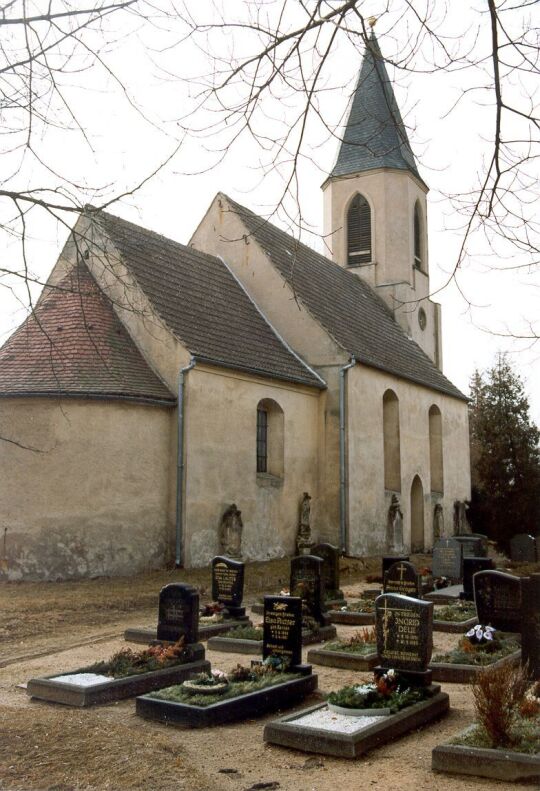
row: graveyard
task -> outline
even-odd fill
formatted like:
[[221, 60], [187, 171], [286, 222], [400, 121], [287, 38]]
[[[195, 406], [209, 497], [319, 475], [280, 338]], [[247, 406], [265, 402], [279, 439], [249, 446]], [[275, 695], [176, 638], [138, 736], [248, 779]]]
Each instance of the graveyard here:
[[[511, 750], [489, 750], [475, 734], [472, 686], [475, 672], [509, 640], [508, 669], [519, 673], [522, 653], [532, 679], [539, 679], [538, 612], [540, 578], [531, 563], [464, 555], [464, 545], [444, 542], [434, 556], [397, 557], [362, 561], [340, 558], [332, 606], [327, 600], [322, 566], [309, 556], [246, 566], [219, 556], [208, 569], [156, 573], [129, 581], [98, 580], [52, 585], [34, 583], [4, 586], [1, 631], [6, 647], [0, 660], [2, 741], [0, 748], [0, 785], [12, 789], [145, 788], [226, 789], [332, 789], [337, 782], [378, 788], [391, 787], [397, 776], [404, 791], [421, 788], [439, 789], [506, 788], [525, 789], [540, 776], [540, 756]], [[235, 615], [238, 634], [257, 632], [261, 645], [251, 655], [219, 645], [228, 636], [201, 636], [206, 611], [217, 604], [224, 607], [226, 620]], [[328, 613], [339, 613], [369, 601], [373, 619], [368, 625], [333, 622], [334, 634], [306, 646], [306, 623], [328, 628]], [[435, 658], [461, 650], [465, 639], [470, 643], [468, 673], [456, 663], [453, 677], [441, 677]], [[449, 602], [432, 601], [437, 590], [423, 571], [432, 564], [453, 594]], [[141, 623], [153, 624], [146, 647], [128, 642], [125, 637]], [[471, 764], [480, 776], [459, 776]], [[78, 684], [79, 675], [98, 676]], [[251, 609], [263, 600], [262, 615]]]

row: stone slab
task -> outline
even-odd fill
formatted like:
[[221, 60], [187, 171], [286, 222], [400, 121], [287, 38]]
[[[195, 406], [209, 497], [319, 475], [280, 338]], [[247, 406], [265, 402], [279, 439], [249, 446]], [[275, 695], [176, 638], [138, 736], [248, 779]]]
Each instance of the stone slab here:
[[521, 650], [519, 649], [514, 652], [498, 660], [494, 663], [482, 666], [433, 662], [429, 663], [429, 668], [432, 672], [433, 680], [450, 683], [468, 684], [473, 682], [481, 671], [487, 668], [492, 668], [504, 666], [509, 668], [519, 666], [521, 657]]
[[378, 662], [378, 657], [376, 651], [371, 653], [362, 655], [358, 653], [342, 651], [335, 651], [322, 648], [315, 648], [308, 651], [307, 659], [308, 663], [331, 667], [362, 671], [370, 671]]
[[540, 754], [529, 755], [508, 750], [499, 750], [473, 747], [451, 744], [443, 744], [434, 748], [432, 752], [432, 769], [437, 772], [483, 777], [511, 782], [536, 780], [540, 782]]
[[[208, 648], [212, 650], [216, 650], [225, 652], [262, 655], [263, 649], [263, 641], [217, 636], [209, 639], [208, 644]], [[302, 645], [304, 646], [328, 641], [335, 638], [337, 634], [334, 626], [321, 627], [321, 629], [317, 632], [302, 631]]]
[[[28, 681], [27, 692], [31, 697], [60, 704], [79, 707], [88, 707], [94, 705], [108, 703], [123, 699], [140, 695], [154, 690], [181, 683], [185, 680], [201, 672], [209, 672], [211, 668], [210, 662], [203, 659], [168, 668], [119, 679], [112, 679], [107, 682], [82, 687], [78, 685], [55, 681], [50, 677], [35, 678]], [[81, 671], [75, 670], [69, 672], [73, 674]], [[60, 675], [57, 671], [54, 676]]]
[[478, 618], [475, 616], [463, 621], [446, 621], [433, 619], [433, 630], [437, 632], [441, 632], [455, 634], [463, 634], [474, 626], [478, 624]]
[[459, 584], [455, 584], [438, 590], [434, 590], [424, 596], [425, 599], [437, 603], [454, 603], [462, 598], [463, 590], [463, 585]]
[[317, 688], [318, 680], [317, 675], [309, 673], [299, 678], [203, 707], [161, 700], [144, 695], [136, 699], [136, 714], [146, 719], [162, 722], [165, 724], [195, 728], [201, 728], [260, 716], [269, 712], [289, 708], [297, 704]]
[[[350, 725], [341, 731], [322, 728], [301, 726], [298, 721], [320, 710], [328, 710], [325, 703], [291, 714], [269, 723], [265, 726], [263, 739], [266, 742], [296, 749], [301, 751], [348, 758], [354, 758], [425, 725], [445, 715], [449, 709], [449, 695], [440, 691], [440, 686], [434, 684], [431, 688], [433, 693], [432, 697], [392, 715], [369, 718], [369, 722], [365, 723], [366, 718], [359, 718], [364, 725], [351, 733]], [[333, 715], [337, 718], [344, 715]]]
[[357, 625], [373, 625], [375, 622], [375, 613], [347, 612], [338, 611], [329, 611], [330, 619], [332, 624]]
[[[205, 640], [212, 636], [224, 633], [240, 626], [253, 626], [252, 621], [246, 616], [232, 621], [227, 621], [210, 624], [204, 624], [199, 626], [198, 635], [199, 640]], [[126, 641], [149, 645], [157, 639], [157, 629], [149, 627], [136, 627], [125, 630], [124, 637]]]

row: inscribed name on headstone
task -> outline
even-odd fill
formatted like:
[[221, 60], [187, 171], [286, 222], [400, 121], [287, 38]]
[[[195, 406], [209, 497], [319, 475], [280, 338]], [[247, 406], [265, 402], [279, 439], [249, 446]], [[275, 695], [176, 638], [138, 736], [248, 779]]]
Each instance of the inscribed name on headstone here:
[[414, 598], [420, 598], [421, 592], [421, 583], [420, 578], [414, 567], [410, 562], [405, 561], [401, 561], [392, 565], [385, 574], [383, 589], [383, 593], [395, 593], [400, 594]]
[[183, 636], [187, 644], [197, 642], [198, 636], [199, 604], [199, 593], [193, 586], [181, 583], [172, 583], [162, 588], [159, 595], [159, 607], [157, 639], [174, 642]]
[[490, 625], [499, 630], [511, 632], [521, 632], [522, 602], [521, 579], [513, 575], [494, 570], [489, 570], [476, 573], [473, 579], [474, 597], [479, 623], [483, 625]]
[[297, 596], [301, 598], [307, 614], [321, 624], [324, 623], [323, 609], [324, 595], [324, 584], [322, 578], [322, 568], [323, 562], [320, 557], [316, 557], [312, 555], [303, 555], [292, 558], [290, 576], [290, 596]]
[[467, 557], [463, 559], [463, 598], [469, 601], [474, 601], [473, 575], [479, 571], [492, 570], [494, 569], [494, 563], [492, 559], [483, 557]]
[[536, 543], [535, 539], [532, 535], [524, 534], [518, 534], [513, 536], [510, 542], [510, 554], [511, 560], [519, 562], [536, 562]]
[[384, 583], [385, 574], [393, 564], [397, 562], [402, 561], [408, 562], [410, 558], [404, 555], [399, 555], [395, 556], [382, 556], [382, 580]]
[[271, 655], [283, 657], [291, 665], [297, 665], [301, 663], [302, 632], [302, 601], [299, 597], [287, 596], [264, 596], [263, 646], [263, 659]]
[[536, 573], [522, 580], [523, 603], [522, 618], [522, 638], [521, 642], [522, 652], [522, 663], [528, 665], [529, 677], [534, 680], [540, 680], [540, 574]]
[[484, 548], [484, 543], [482, 539], [473, 535], [469, 535], [465, 536], [455, 536], [454, 540], [458, 541], [462, 546], [462, 554], [463, 558], [468, 557], [483, 557], [487, 554]]
[[422, 672], [426, 670], [431, 657], [433, 644], [432, 637], [433, 603], [411, 598], [396, 594], [383, 594], [376, 599], [376, 621], [377, 649], [381, 667], [418, 672]]
[[462, 544], [454, 538], [445, 538], [438, 541], [433, 548], [432, 569], [432, 574], [434, 578], [445, 577], [456, 580], [461, 579], [462, 573]]
[[321, 543], [316, 545], [312, 549], [312, 556], [320, 557], [323, 562], [322, 569], [322, 574], [324, 589], [327, 595], [330, 593], [339, 591], [340, 584], [339, 573], [339, 560], [340, 552], [338, 548], [328, 543]]
[[218, 556], [212, 560], [212, 599], [221, 603], [235, 607], [240, 607], [242, 603], [244, 584], [244, 571], [245, 565], [243, 562], [232, 560], [226, 557]]

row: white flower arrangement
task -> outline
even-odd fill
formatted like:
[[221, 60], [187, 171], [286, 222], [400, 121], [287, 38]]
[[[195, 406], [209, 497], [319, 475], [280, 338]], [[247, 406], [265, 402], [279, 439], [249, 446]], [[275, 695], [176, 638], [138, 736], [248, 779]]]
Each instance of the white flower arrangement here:
[[466, 635], [472, 642], [481, 643], [486, 642], [493, 641], [493, 636], [496, 631], [497, 630], [490, 626], [476, 625], [467, 632]]

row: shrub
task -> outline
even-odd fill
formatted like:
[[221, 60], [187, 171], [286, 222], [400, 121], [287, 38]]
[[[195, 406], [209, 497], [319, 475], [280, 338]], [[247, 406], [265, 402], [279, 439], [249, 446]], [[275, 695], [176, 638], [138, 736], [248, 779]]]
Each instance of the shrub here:
[[520, 707], [529, 684], [526, 669], [522, 667], [511, 669], [504, 667], [483, 669], [478, 675], [472, 685], [475, 711], [478, 722], [485, 730], [491, 742], [492, 748], [499, 748], [510, 747], [513, 742], [511, 731], [513, 725], [520, 712]]

